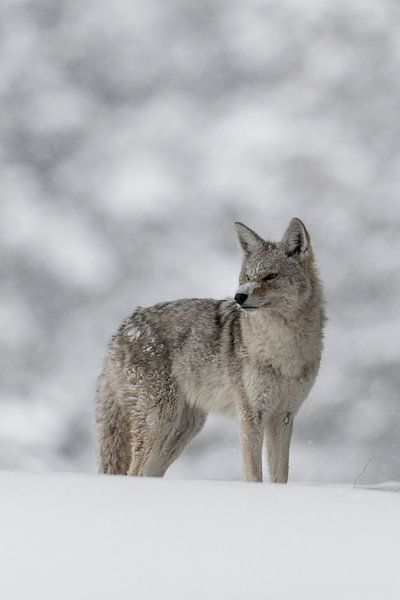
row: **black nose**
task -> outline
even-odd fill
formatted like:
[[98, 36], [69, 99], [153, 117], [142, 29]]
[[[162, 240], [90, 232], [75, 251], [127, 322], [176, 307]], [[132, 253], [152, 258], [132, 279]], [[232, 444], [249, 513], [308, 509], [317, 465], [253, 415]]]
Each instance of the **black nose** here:
[[247, 300], [248, 296], [247, 294], [239, 293], [238, 293], [234, 296], [234, 300], [240, 305], [243, 305], [246, 300]]

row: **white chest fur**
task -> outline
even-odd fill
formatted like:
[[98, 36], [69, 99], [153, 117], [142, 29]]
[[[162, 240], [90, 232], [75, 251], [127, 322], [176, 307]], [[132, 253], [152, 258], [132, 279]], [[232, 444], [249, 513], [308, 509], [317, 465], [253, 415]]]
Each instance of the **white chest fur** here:
[[303, 373], [305, 364], [312, 362], [313, 344], [307, 337], [300, 327], [295, 327], [281, 318], [255, 314], [251, 315], [248, 319], [244, 318], [242, 328], [243, 340], [248, 352], [250, 362], [266, 363], [271, 365], [272, 369], [284, 377], [297, 378]]
[[255, 314], [244, 320], [242, 325], [243, 341], [247, 351], [248, 360], [243, 373], [248, 395], [256, 405], [274, 410], [278, 404], [285, 410], [295, 410], [301, 404], [308, 394], [313, 384], [318, 370], [320, 351], [320, 342], [316, 330], [308, 328], [301, 323], [288, 323], [278, 316], [260, 315]]

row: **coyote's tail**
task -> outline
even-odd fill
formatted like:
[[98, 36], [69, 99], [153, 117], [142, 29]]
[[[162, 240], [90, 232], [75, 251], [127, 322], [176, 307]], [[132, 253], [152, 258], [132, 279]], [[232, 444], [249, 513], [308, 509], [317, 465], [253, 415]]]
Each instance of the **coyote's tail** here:
[[117, 403], [112, 392], [106, 393], [104, 388], [98, 390], [96, 418], [97, 432], [97, 442], [98, 472], [108, 474], [117, 474], [126, 475], [130, 466], [131, 458], [131, 448], [129, 443], [130, 437], [129, 424]]

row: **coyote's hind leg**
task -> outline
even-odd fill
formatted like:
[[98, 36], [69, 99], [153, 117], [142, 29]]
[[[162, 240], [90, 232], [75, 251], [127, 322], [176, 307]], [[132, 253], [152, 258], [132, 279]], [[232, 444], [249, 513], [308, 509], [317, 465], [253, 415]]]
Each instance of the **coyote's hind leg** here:
[[132, 451], [132, 459], [127, 475], [160, 477], [164, 475], [169, 466], [177, 459], [189, 443], [202, 428], [206, 419], [206, 414], [201, 410], [188, 406], [184, 400], [170, 395], [166, 396], [148, 411], [147, 415], [143, 416], [133, 415], [131, 429]]
[[204, 425], [207, 417], [203, 411], [185, 405], [180, 412], [180, 416], [176, 423], [170, 430], [158, 450], [158, 455], [154, 460], [149, 460], [145, 467], [144, 472], [145, 475], [158, 475], [155, 471], [159, 470], [160, 475], [164, 475], [167, 470], [182, 453], [195, 436], [200, 432]]

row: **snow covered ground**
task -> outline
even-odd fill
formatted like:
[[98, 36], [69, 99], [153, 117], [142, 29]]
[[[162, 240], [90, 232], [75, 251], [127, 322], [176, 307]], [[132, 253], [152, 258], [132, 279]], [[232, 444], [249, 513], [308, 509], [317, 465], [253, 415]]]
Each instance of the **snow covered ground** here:
[[237, 482], [159, 480], [68, 474], [36, 474], [0, 472], [0, 565], [0, 598], [8, 600], [73, 600], [138, 598], [142, 600], [219, 599], [396, 600], [400, 597], [400, 572], [398, 566], [398, 548], [400, 537], [400, 482], [355, 490], [350, 486], [291, 484], [283, 486]]

